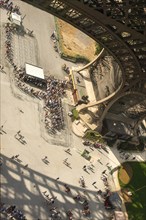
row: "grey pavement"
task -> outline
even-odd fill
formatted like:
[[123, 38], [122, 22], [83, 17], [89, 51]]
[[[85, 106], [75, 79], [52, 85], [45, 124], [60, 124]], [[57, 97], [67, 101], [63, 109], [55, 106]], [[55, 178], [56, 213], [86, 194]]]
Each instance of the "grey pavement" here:
[[[66, 117], [66, 121], [68, 133], [64, 134], [68, 140], [67, 145], [59, 144], [61, 136], [55, 136], [56, 144], [53, 143], [50, 136], [46, 134], [43, 128], [43, 122], [41, 116], [41, 102], [25, 94], [15, 87], [13, 80], [13, 76], [11, 67], [3, 57], [5, 65], [6, 74], [0, 72], [0, 92], [1, 96], [0, 101], [1, 106], [0, 117], [0, 126], [4, 125], [3, 129], [7, 133], [1, 134], [1, 155], [3, 163], [1, 173], [1, 200], [7, 204], [15, 204], [26, 216], [27, 220], [36, 220], [38, 219], [45, 220], [49, 219], [49, 210], [51, 207], [47, 205], [41, 193], [47, 190], [49, 195], [53, 196], [57, 196], [57, 200], [55, 201], [55, 205], [61, 213], [62, 218], [66, 219], [65, 210], [72, 209], [76, 220], [80, 220], [85, 219], [81, 212], [83, 208], [81, 204], [77, 204], [72, 197], [78, 193], [85, 194], [89, 201], [89, 205], [91, 212], [91, 219], [98, 220], [108, 220], [110, 213], [105, 210], [102, 198], [97, 198], [96, 193], [98, 189], [105, 190], [101, 175], [103, 170], [107, 169], [107, 162], [114, 168], [120, 165], [118, 151], [113, 152], [107, 147], [109, 153], [102, 151], [95, 150], [93, 151], [87, 147], [83, 146], [82, 140], [74, 135], [71, 130], [71, 123], [70, 118]], [[55, 53], [49, 37], [54, 29], [54, 18], [50, 15], [44, 12], [34, 8], [20, 1], [13, 1], [21, 7], [22, 15], [26, 14], [24, 21], [24, 26], [34, 30], [35, 37], [37, 41], [38, 49], [39, 64], [47, 71], [61, 78], [64, 76], [61, 70], [61, 65], [64, 61]], [[91, 157], [91, 162], [94, 166], [94, 174], [90, 169], [88, 173], [82, 170], [84, 165], [90, 165], [90, 162], [81, 156], [84, 149], [89, 150]], [[15, 135], [20, 130], [27, 144], [20, 144]], [[79, 183], [79, 179], [82, 175], [85, 179], [86, 187], [84, 190]], [[67, 194], [64, 188], [65, 182], [70, 187], [71, 193]], [[6, 11], [0, 10], [3, 19], [2, 22], [6, 22]], [[63, 160], [68, 157], [68, 161], [71, 165], [71, 168], [64, 165]], [[42, 159], [47, 155], [49, 164], [45, 164]], [[17, 51], [22, 46], [19, 40], [16, 43]], [[12, 160], [11, 157], [19, 153], [18, 160]], [[30, 56], [33, 61], [37, 58], [35, 52]], [[27, 42], [23, 50], [29, 51], [27, 38]], [[69, 147], [72, 155], [68, 155], [65, 151]], [[109, 170], [107, 171], [109, 180], [112, 181]], [[95, 180], [97, 189], [92, 184]], [[66, 105], [66, 111], [70, 108]], [[0, 49], [4, 49], [2, 44]], [[25, 53], [22, 60], [25, 59]], [[28, 167], [24, 166], [28, 163]], [[19, 55], [17, 59], [19, 62]], [[55, 180], [59, 177], [58, 181]], [[116, 156], [113, 154], [116, 152]], [[99, 162], [99, 158], [102, 163]], [[20, 110], [24, 112], [23, 114]]]

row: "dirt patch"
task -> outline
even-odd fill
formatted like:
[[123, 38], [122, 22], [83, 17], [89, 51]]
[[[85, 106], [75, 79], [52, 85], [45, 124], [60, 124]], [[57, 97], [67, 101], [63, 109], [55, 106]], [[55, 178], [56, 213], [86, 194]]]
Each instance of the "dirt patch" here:
[[133, 175], [133, 171], [130, 165], [125, 163], [126, 164], [123, 164], [119, 172], [119, 178], [122, 183], [126, 185], [127, 184], [128, 184], [131, 179]]
[[58, 27], [58, 31], [60, 36], [61, 50], [63, 50], [63, 53], [69, 56], [75, 57], [77, 56], [81, 56], [91, 61], [95, 58], [96, 46], [97, 43], [92, 39], [86, 35], [82, 32], [75, 28], [69, 24], [59, 19], [56, 19], [56, 23]]

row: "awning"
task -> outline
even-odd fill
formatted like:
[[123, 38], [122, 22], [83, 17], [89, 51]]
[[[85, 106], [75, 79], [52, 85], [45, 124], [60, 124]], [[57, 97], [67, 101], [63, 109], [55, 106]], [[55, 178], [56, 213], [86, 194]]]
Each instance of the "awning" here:
[[26, 73], [27, 75], [35, 77], [41, 79], [45, 79], [44, 74], [44, 72], [42, 68], [36, 66], [26, 63], [25, 66]]
[[16, 13], [11, 13], [11, 16], [12, 22], [20, 26], [21, 24], [21, 15], [19, 15]]

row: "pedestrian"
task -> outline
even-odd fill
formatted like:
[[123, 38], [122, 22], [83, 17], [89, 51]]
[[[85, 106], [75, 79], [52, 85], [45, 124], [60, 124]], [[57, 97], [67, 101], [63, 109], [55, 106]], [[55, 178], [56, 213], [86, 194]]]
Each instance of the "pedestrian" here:
[[94, 167], [96, 167], [92, 164], [91, 162], [91, 166]]
[[0, 128], [1, 132], [3, 129], [3, 124]]
[[45, 156], [43, 160], [46, 160], [47, 158], [47, 156]]
[[25, 113], [20, 109], [18, 110], [22, 113]]
[[98, 189], [97, 194], [101, 194], [102, 192], [103, 191], [99, 190]]
[[27, 168], [28, 166], [28, 164], [27, 164], [23, 167]]
[[50, 200], [54, 200], [58, 197], [57, 196], [53, 197], [55, 196], [52, 197], [48, 199]]
[[91, 184], [93, 185], [97, 184], [96, 183], [96, 181]]
[[59, 176], [58, 178], [57, 176], [56, 181], [59, 180]]
[[83, 169], [86, 169], [86, 165], [85, 166], [84, 164]]
[[3, 129], [4, 125], [3, 125], [0, 127], [0, 131], [2, 135], [3, 133], [7, 134]]
[[19, 156], [19, 154], [14, 157], [16, 158], [20, 157]]
[[106, 170], [105, 170], [101, 173], [104, 174], [106, 173]]
[[53, 203], [55, 202], [53, 198], [50, 202], [51, 204], [55, 204]]
[[20, 134], [19, 137], [17, 140], [20, 141], [22, 137]]
[[84, 177], [82, 176], [79, 178], [84, 181]]
[[20, 129], [17, 133], [19, 136], [21, 131], [20, 132]]
[[0, 70], [3, 71], [4, 67], [4, 66], [0, 64]]
[[63, 160], [65, 161], [63, 162], [67, 162], [68, 158], [67, 158]]

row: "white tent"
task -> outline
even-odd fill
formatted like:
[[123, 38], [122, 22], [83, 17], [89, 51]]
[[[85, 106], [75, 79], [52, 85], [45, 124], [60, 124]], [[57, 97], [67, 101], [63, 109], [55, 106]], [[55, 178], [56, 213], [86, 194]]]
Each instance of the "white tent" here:
[[44, 74], [44, 72], [42, 68], [35, 66], [31, 64], [26, 63], [25, 66], [26, 74], [30, 76], [36, 77], [40, 79], [45, 79]]
[[21, 15], [19, 15], [16, 13], [11, 13], [11, 16], [12, 22], [20, 26], [21, 24]]

